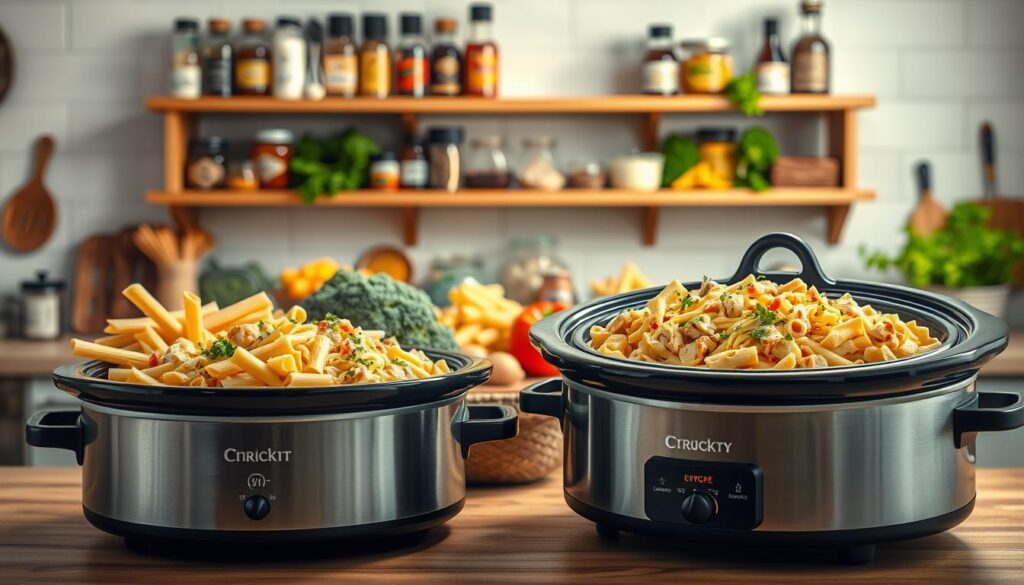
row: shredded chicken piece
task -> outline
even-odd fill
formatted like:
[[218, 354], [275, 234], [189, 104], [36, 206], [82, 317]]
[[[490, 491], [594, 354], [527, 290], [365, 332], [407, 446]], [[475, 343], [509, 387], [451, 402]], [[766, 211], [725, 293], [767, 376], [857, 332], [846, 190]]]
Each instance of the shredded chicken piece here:
[[249, 324], [234, 325], [228, 332], [228, 339], [237, 346], [249, 349], [253, 347], [261, 338], [261, 334], [259, 328], [256, 324], [249, 323]]
[[693, 366], [701, 363], [705, 356], [716, 348], [718, 343], [712, 336], [704, 335], [683, 347], [678, 354], [680, 362], [684, 365]]
[[709, 293], [713, 288], [720, 285], [716, 281], [709, 279], [705, 279], [702, 283], [698, 292], [698, 297], [703, 297]]
[[725, 316], [734, 318], [736, 317], [740, 317], [744, 308], [744, 298], [742, 295], [734, 294], [728, 294], [721, 302]]
[[701, 314], [688, 321], [683, 330], [684, 335], [688, 338], [694, 340], [704, 335], [714, 335], [716, 330], [709, 316]]

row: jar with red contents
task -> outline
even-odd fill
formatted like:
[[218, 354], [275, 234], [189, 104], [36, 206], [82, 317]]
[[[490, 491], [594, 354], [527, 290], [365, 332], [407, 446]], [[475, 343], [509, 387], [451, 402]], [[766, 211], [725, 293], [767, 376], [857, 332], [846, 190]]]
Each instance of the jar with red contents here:
[[292, 155], [293, 133], [285, 129], [267, 129], [257, 133], [251, 156], [256, 166], [260, 187], [264, 189], [284, 189], [288, 187], [290, 176], [289, 168]]

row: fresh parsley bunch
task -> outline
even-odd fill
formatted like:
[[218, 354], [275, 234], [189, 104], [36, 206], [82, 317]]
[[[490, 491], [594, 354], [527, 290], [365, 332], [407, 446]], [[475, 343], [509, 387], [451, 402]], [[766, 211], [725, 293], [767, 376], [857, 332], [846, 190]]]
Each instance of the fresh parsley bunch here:
[[331, 197], [340, 191], [356, 190], [365, 184], [371, 157], [380, 153], [381, 149], [372, 138], [351, 128], [339, 135], [324, 139], [305, 135], [296, 147], [290, 165], [291, 171], [296, 180], [296, 186], [304, 202], [311, 203], [320, 195]]

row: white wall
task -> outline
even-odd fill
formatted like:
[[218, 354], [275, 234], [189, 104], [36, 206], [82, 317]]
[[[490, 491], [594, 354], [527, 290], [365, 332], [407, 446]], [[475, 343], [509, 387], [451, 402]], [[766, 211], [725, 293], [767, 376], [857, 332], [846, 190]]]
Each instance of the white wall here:
[[[861, 242], [892, 249], [900, 242], [899, 229], [916, 197], [909, 168], [922, 156], [933, 160], [937, 195], [945, 204], [981, 192], [975, 133], [981, 119], [996, 123], [1004, 192], [1024, 195], [1024, 38], [1016, 30], [1024, 18], [1024, 2], [1009, 0], [825, 0], [825, 31], [833, 46], [835, 92], [878, 94], [879, 108], [861, 114], [860, 184], [878, 190], [878, 201], [853, 208], [841, 246], [830, 247], [823, 241], [824, 219], [818, 210], [677, 209], [663, 211], [656, 247], [641, 247], [639, 210], [427, 210], [422, 214], [421, 245], [409, 250], [423, 269], [435, 254], [475, 250], [497, 259], [513, 234], [556, 232], [582, 291], [590, 279], [618, 271], [623, 261], [634, 258], [653, 279], [730, 274], [746, 245], [763, 232], [782, 229], [799, 233], [816, 246], [828, 271], [841, 276], [865, 276], [856, 251]], [[67, 272], [77, 244], [86, 236], [137, 221], [165, 221], [165, 210], [145, 205], [143, 193], [162, 184], [160, 118], [144, 110], [143, 97], [164, 91], [171, 19], [182, 14], [200, 17], [291, 14], [323, 16], [331, 10], [416, 10], [429, 16], [452, 15], [465, 22], [467, 1], [425, 0], [301, 1], [245, 0], [0, 0], [0, 24], [12, 39], [17, 53], [17, 77], [13, 90], [0, 107], [0, 192], [5, 198], [25, 180], [31, 162], [27, 151], [35, 135], [45, 131], [55, 135], [59, 149], [46, 179], [61, 208], [57, 234], [40, 252], [25, 256], [0, 251], [0, 289], [12, 289], [38, 267]], [[676, 37], [729, 36], [740, 67], [750, 61], [760, 41], [761, 16], [780, 15], [784, 35], [790, 40], [797, 30], [796, 0], [497, 0], [495, 14], [502, 55], [502, 90], [505, 95], [598, 94], [634, 91], [646, 25], [659, 20], [674, 23]], [[219, 238], [218, 256], [231, 263], [257, 257], [271, 270], [326, 253], [348, 261], [376, 242], [399, 243], [398, 214], [384, 210], [204, 210], [202, 220]], [[468, 125], [469, 135], [498, 131], [515, 147], [530, 133], [557, 133], [560, 155], [565, 161], [594, 156], [602, 158], [636, 147], [641, 120], [629, 117], [573, 118], [518, 117], [449, 120]], [[282, 117], [279, 124], [328, 132], [354, 122], [388, 144], [396, 141], [398, 121], [390, 118]], [[812, 117], [770, 116], [763, 122], [787, 132], [782, 141], [794, 151], [817, 148], [818, 126]], [[245, 117], [223, 117], [206, 121], [204, 130], [242, 139], [275, 121]], [[667, 117], [665, 131], [711, 122], [750, 123], [734, 116]]]

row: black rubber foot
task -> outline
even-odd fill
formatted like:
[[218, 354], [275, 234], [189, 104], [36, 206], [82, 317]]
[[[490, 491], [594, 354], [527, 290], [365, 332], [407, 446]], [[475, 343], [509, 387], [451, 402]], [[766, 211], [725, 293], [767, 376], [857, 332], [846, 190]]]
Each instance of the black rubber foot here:
[[598, 522], [596, 525], [596, 531], [601, 538], [609, 540], [619, 540], [619, 529], [609, 524]]
[[876, 545], [855, 545], [857, 546], [842, 547], [838, 549], [838, 557], [840, 563], [850, 565], [860, 565], [868, 563], [874, 560], [876, 548]]

